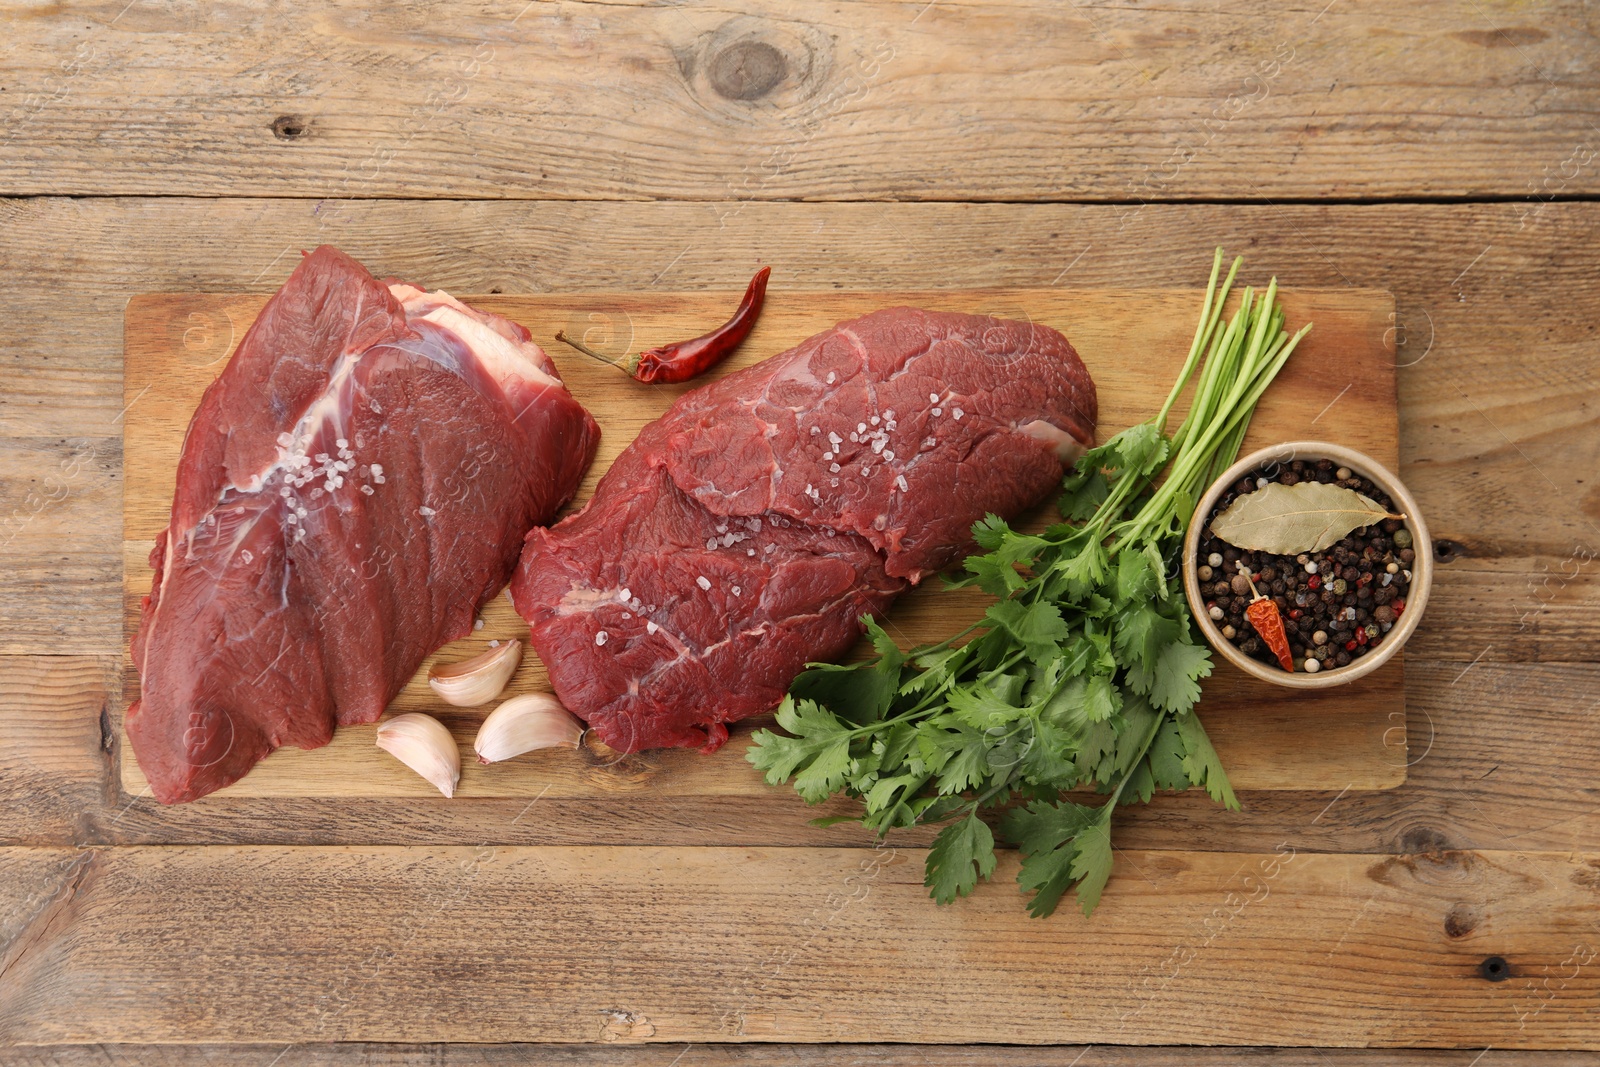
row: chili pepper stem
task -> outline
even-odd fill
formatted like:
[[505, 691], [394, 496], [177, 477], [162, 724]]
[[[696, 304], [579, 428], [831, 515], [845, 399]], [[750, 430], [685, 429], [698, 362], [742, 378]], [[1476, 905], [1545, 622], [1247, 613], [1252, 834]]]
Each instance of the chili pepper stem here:
[[1244, 576], [1249, 584], [1252, 594], [1252, 602], [1267, 599], [1259, 591], [1255, 585], [1247, 567], [1242, 560], [1238, 560], [1236, 564], [1239, 573]]
[[555, 339], [596, 360], [623, 371], [625, 373], [630, 373], [621, 363], [607, 358], [579, 341], [569, 338], [561, 331], [556, 331]]

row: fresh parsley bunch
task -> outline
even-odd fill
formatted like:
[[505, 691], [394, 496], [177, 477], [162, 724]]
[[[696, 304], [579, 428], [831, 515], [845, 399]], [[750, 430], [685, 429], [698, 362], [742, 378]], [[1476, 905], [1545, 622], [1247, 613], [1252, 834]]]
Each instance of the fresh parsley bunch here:
[[[940, 643], [903, 652], [870, 617], [863, 618], [877, 657], [851, 665], [814, 664], [797, 678], [776, 716], [785, 734], [757, 730], [748, 757], [775, 785], [791, 779], [803, 799], [815, 804], [840, 791], [865, 801], [859, 821], [881, 835], [896, 827], [945, 822], [927, 857], [925, 882], [941, 904], [967, 894], [995, 868], [994, 836], [981, 812], [1019, 800], [999, 821], [1000, 833], [1024, 855], [1018, 884], [1032, 895], [1031, 914], [1047, 916], [1074, 883], [1085, 915], [1093, 910], [1112, 871], [1111, 818], [1118, 803], [1149, 800], [1156, 789], [1205, 788], [1216, 802], [1238, 808], [1228, 778], [1193, 708], [1212, 659], [1195, 632], [1181, 587], [1172, 579], [1196, 495], [1235, 458], [1257, 401], [1308, 329], [1287, 337], [1274, 279], [1262, 297], [1247, 287], [1225, 328], [1222, 312], [1241, 260], [1218, 286], [1223, 257], [1218, 248], [1197, 330], [1185, 366], [1159, 414], [1085, 453], [1065, 480], [1058, 507], [1065, 520], [1037, 535], [1017, 532], [993, 514], [974, 526], [974, 539], [986, 553], [968, 558], [959, 585], [975, 584], [997, 598], [980, 623]], [[1174, 435], [1164, 433], [1168, 414], [1203, 359], [1189, 414]], [[1109, 796], [1095, 805], [1063, 799], [1063, 791], [1090, 789]]]

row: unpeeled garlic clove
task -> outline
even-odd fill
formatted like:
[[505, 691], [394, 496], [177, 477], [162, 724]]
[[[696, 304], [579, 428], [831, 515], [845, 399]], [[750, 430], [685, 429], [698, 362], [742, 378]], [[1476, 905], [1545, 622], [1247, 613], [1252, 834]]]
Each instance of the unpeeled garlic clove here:
[[377, 746], [391, 754], [437, 788], [448, 798], [452, 797], [461, 773], [459, 748], [449, 730], [435, 718], [421, 713], [407, 713], [385, 721], [378, 726], [375, 742]]
[[550, 694], [536, 693], [515, 697], [504, 702], [485, 719], [475, 740], [474, 747], [480, 762], [486, 764], [497, 762], [534, 750], [562, 745], [577, 748], [584, 732], [584, 725], [573, 716]]
[[446, 703], [463, 707], [479, 706], [497, 697], [503, 690], [520, 663], [523, 645], [519, 640], [512, 640], [472, 658], [452, 664], [436, 665], [429, 670], [429, 686]]

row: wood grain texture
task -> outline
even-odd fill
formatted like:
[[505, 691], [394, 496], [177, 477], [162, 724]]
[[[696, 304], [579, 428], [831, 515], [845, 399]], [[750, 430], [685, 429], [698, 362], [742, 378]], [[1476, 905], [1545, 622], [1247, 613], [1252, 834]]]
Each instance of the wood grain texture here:
[[[1118, 844], [1136, 848], [1268, 851], [1283, 841], [1308, 851], [1425, 854], [1460, 849], [1600, 850], [1600, 797], [1591, 770], [1600, 760], [1600, 737], [1593, 729], [1600, 670], [1593, 665], [1522, 665], [1439, 663], [1413, 659], [1408, 663], [1410, 766], [1405, 786], [1389, 791], [1242, 792], [1244, 811], [1226, 814], [1199, 795], [1164, 795], [1156, 804], [1118, 812]], [[80, 814], [79, 840], [123, 843], [474, 844], [761, 845], [873, 846], [870, 835], [850, 824], [819, 829], [809, 819], [854, 811], [843, 801], [811, 809], [780, 789], [739, 797], [685, 795], [653, 780], [660, 766], [640, 761], [636, 789], [613, 788], [594, 798], [543, 796], [532, 818], [525, 799], [480, 798], [464, 804], [426, 796], [397, 802], [380, 798], [315, 799], [215, 797], [203, 805], [164, 806], [135, 792], [115, 796], [115, 771], [107, 764], [102, 807], [19, 790], [16, 823], [27, 828], [34, 812], [46, 823], [57, 802]], [[13, 737], [42, 750], [60, 721], [48, 705], [21, 701], [11, 710]], [[927, 845], [932, 833], [922, 829], [893, 836], [895, 845]], [[87, 747], [98, 730], [86, 715], [74, 721]], [[28, 661], [66, 672], [73, 659], [54, 657]], [[73, 764], [50, 765], [54, 772], [71, 777]], [[1397, 760], [1404, 734], [1391, 735]], [[74, 683], [64, 680], [44, 683], [51, 691]]]
[[[877, 308], [905, 304], [1035, 321], [1066, 332], [1095, 377], [1104, 427], [1133, 424], [1158, 409], [1183, 361], [1200, 291], [1002, 290], [859, 293], [774, 291], [749, 341], [713, 377], [751, 365], [839, 322]], [[125, 439], [126, 626], [131, 637], [152, 573], [141, 559], [166, 526], [181, 443], [193, 410], [260, 310], [260, 297], [152, 293], [128, 304]], [[1302, 701], [1229, 668], [1205, 682], [1204, 716], [1236, 787], [1250, 789], [1387, 789], [1405, 780], [1403, 667], [1397, 662], [1365, 681]], [[1244, 449], [1307, 435], [1307, 425], [1321, 413], [1316, 436], [1363, 449], [1388, 466], [1398, 462], [1393, 347], [1389, 344], [1393, 298], [1371, 291], [1289, 291], [1283, 302], [1292, 327], [1309, 320], [1317, 325], [1256, 412]], [[472, 297], [469, 302], [522, 323], [550, 350], [571, 390], [603, 427], [600, 450], [572, 506], [581, 506], [613, 459], [646, 424], [699, 382], [671, 388], [645, 387], [551, 339], [559, 329], [616, 359], [672, 338], [695, 335], [725, 317], [737, 293], [608, 294]], [[551, 749], [504, 765], [464, 766], [458, 796], [601, 796], [638, 790], [657, 795], [763, 795], [769, 788], [745, 759], [749, 726], [712, 759], [690, 752], [649, 753], [636, 758]], [[371, 729], [347, 729], [321, 750], [281, 749], [225, 793], [246, 796], [429, 796], [431, 786], [374, 747]], [[430, 656], [390, 709], [438, 712], [467, 750], [489, 707], [454, 714], [426, 686], [427, 667], [476, 655], [492, 640], [526, 639], [526, 628], [507, 603], [497, 597], [480, 631]], [[949, 592], [930, 582], [896, 603], [886, 623], [903, 647], [937, 641], [980, 619], [990, 598], [976, 590]], [[548, 676], [531, 653], [506, 693], [548, 691]], [[1336, 355], [1358, 376], [1358, 384], [1335, 389], [1316, 371]], [[130, 745], [122, 745], [123, 788], [132, 796], [148, 789]], [[123, 693], [131, 703], [140, 684], [130, 662]]]
[[[592, 1045], [435, 1043], [407, 1045], [355, 1042], [334, 1044], [200, 1045], [69, 1045], [9, 1049], [16, 1067], [209, 1067], [221, 1063], [245, 1067], [346, 1067], [379, 1063], [389, 1067], [776, 1067], [1468, 1067], [1477, 1050], [1233, 1048], [1134, 1046], [950, 1046], [828, 1043], [809, 1045], [772, 1044]], [[1590, 1067], [1594, 1059], [1589, 1052], [1494, 1050], [1483, 1067]]]
[[0, 656], [0, 840], [17, 843], [65, 843], [81, 841], [97, 812], [113, 802], [116, 795], [111, 709], [105, 686], [121, 662], [114, 657]]
[[18, 194], [169, 194], [370, 197], [595, 198], [748, 201], [783, 199], [1057, 200], [1595, 193], [1594, 132], [1580, 117], [1600, 107], [1593, 12], [1578, 0], [1440, 0], [1384, 7], [1314, 4], [1290, 10], [1245, 3], [1171, 7], [857, 0], [795, 9], [781, 0], [732, 5], [434, 3], [377, 8], [346, 0], [314, 10], [234, 4], [198, 9], [112, 2], [72, 10], [8, 3], [10, 59], [0, 190]]
[[[1594, 1049], [1600, 1042], [1600, 970], [1594, 929], [1600, 917], [1600, 859], [1591, 855], [1455, 852], [1404, 858], [1295, 854], [1123, 852], [1107, 898], [1091, 921], [1068, 909], [1042, 922], [1018, 908], [1013, 858], [1002, 859], [995, 885], [948, 909], [926, 902], [920, 850], [561, 848], [486, 848], [121, 848], [84, 853], [75, 875], [0, 974], [0, 1039], [21, 1043], [112, 1041], [242, 1042], [499, 1040], [576, 1042], [861, 1041], [1052, 1043], [1202, 1043]], [[17, 879], [61, 862], [58, 850], [0, 850], [0, 870]], [[1509, 981], [1487, 981], [1480, 967], [1492, 955], [1508, 961]]]
[[104, 554], [105, 530], [84, 518], [121, 509], [121, 441], [117, 438], [90, 437], [0, 438], [0, 653], [56, 652], [68, 655], [88, 651], [106, 652], [104, 630], [95, 623], [104, 616], [108, 596], [116, 602], [120, 567]]
[[[1402, 475], [1420, 499], [1436, 536], [1455, 547], [1436, 584], [1434, 609], [1412, 644], [1413, 654], [1444, 660], [1584, 662], [1600, 659], [1600, 586], [1591, 557], [1600, 550], [1600, 435], [1592, 431], [1600, 390], [1600, 268], [1588, 251], [1600, 238], [1600, 206], [1556, 203], [1356, 207], [1152, 205], [1141, 208], [1001, 205], [751, 204], [719, 230], [715, 205], [353, 202], [335, 227], [320, 229], [315, 204], [161, 199], [0, 201], [0, 244], [16, 271], [86, 303], [85, 315], [67, 317], [72, 344], [51, 343], [64, 327], [57, 302], [40, 298], [0, 322], [0, 436], [104, 439], [119, 430], [121, 307], [128, 294], [147, 289], [270, 289], [280, 282], [297, 250], [331, 236], [373, 268], [462, 292], [735, 287], [763, 261], [773, 264], [782, 287], [961, 286], [1191, 286], [1219, 240], [1249, 253], [1248, 271], [1302, 284], [1386, 287], [1397, 294]], [[15, 652], [110, 654], [120, 638], [115, 602], [100, 592], [121, 570], [114, 534], [76, 559], [70, 581], [31, 580], [6, 602], [11, 619], [3, 638]], [[66, 527], [110, 531], [119, 515], [78, 496], [53, 513]], [[0, 470], [5, 515], [23, 499]], [[1325, 369], [1335, 391], [1349, 381], [1336, 364]]]

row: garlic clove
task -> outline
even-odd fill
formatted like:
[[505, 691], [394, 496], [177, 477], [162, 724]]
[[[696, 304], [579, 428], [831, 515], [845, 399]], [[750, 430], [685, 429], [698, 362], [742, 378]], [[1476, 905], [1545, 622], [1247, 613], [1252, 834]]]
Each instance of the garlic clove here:
[[480, 762], [486, 764], [497, 762], [534, 750], [562, 745], [578, 747], [585, 729], [582, 723], [564, 709], [554, 696], [546, 693], [536, 693], [515, 697], [504, 702], [485, 719], [475, 740], [474, 747]]
[[459, 782], [461, 770], [459, 749], [448, 729], [435, 718], [421, 713], [406, 713], [383, 722], [378, 726], [375, 742], [378, 747], [388, 752], [440, 790], [449, 799]]
[[520, 664], [523, 646], [521, 641], [512, 640], [472, 658], [452, 664], [437, 665], [429, 670], [429, 685], [442, 700], [455, 706], [474, 707], [487, 703], [501, 693]]

